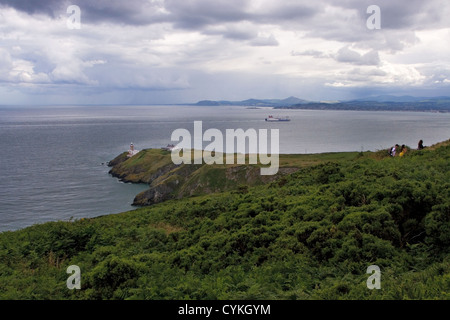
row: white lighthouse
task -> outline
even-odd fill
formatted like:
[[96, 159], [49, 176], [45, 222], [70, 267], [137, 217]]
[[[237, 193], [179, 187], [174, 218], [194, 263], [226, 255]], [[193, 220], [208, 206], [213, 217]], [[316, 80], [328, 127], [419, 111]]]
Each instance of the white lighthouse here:
[[127, 155], [129, 158], [135, 155], [139, 152], [139, 150], [135, 150], [134, 145], [132, 142], [130, 145], [130, 149], [128, 151], [128, 155]]

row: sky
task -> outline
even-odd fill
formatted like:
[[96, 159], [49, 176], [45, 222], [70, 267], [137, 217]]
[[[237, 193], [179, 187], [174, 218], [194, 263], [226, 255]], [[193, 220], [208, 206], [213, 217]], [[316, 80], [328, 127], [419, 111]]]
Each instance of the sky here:
[[[315, 101], [345, 100], [385, 94], [421, 96], [450, 96], [450, 0], [326, 0], [322, 1], [284, 0], [53, 0], [0, 0], [0, 104], [155, 104], [190, 103], [202, 100], [235, 100], [297, 97]], [[374, 5], [380, 9], [379, 15], [368, 7]]]

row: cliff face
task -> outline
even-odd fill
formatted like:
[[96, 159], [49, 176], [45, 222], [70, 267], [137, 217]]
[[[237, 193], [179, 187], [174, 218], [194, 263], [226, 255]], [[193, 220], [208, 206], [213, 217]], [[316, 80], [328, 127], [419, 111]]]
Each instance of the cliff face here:
[[134, 200], [133, 205], [146, 206], [172, 199], [179, 199], [185, 197], [238, 189], [241, 186], [254, 186], [274, 181], [283, 175], [295, 172], [299, 168], [280, 168], [278, 174], [273, 176], [260, 176], [260, 167], [248, 165], [174, 165], [171, 159], [170, 152], [157, 149], [143, 150], [129, 159], [125, 152], [108, 163], [112, 168], [109, 174], [126, 182], [149, 184], [149, 189], [137, 195]]

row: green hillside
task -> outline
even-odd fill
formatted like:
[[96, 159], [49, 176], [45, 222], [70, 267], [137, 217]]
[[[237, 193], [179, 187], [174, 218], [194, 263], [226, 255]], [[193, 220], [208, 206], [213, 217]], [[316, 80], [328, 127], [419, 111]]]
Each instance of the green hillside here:
[[[293, 155], [284, 160], [289, 168], [295, 163], [298, 169], [295, 173], [282, 175], [275, 181], [253, 186], [241, 186], [225, 192], [167, 201], [124, 213], [70, 222], [54, 222], [0, 234], [0, 299], [450, 299], [450, 140], [431, 148], [408, 152], [404, 158], [385, 157], [383, 153], [309, 155], [302, 159]], [[68, 265], [78, 265], [81, 270], [81, 290], [69, 290], [66, 286]], [[366, 271], [371, 264], [381, 268], [381, 290], [369, 290], [365, 284], [369, 276]]]
[[[133, 204], [140, 206], [146, 206], [172, 199], [179, 199], [189, 196], [195, 196], [234, 190], [244, 187], [262, 185], [274, 181], [287, 174], [293, 173], [304, 167], [315, 165], [326, 161], [351, 160], [363, 157], [373, 157], [380, 154], [374, 153], [361, 154], [356, 152], [292, 155], [279, 155], [279, 161], [280, 167], [277, 175], [269, 176], [260, 174], [260, 165], [228, 165], [224, 164], [220, 165], [189, 165], [174, 165], [171, 159], [171, 152], [159, 149], [147, 149], [128, 159], [126, 152], [118, 156], [109, 163], [112, 168], [109, 172], [114, 176], [126, 182], [149, 184], [149, 189], [136, 196]], [[382, 152], [382, 156], [387, 156], [387, 152]], [[248, 155], [245, 162], [249, 164]]]

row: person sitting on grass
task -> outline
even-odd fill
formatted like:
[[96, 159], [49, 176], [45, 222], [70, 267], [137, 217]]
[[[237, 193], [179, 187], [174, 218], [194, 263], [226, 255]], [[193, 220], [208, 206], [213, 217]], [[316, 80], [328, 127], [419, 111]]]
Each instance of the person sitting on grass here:
[[401, 157], [402, 157], [406, 154], [407, 150], [406, 146], [404, 145], [402, 145], [400, 154], [398, 155]]
[[396, 145], [392, 147], [390, 151], [390, 155], [393, 157], [395, 157], [398, 149], [399, 147], [399, 146], [397, 143]]
[[418, 144], [418, 150], [422, 150], [426, 147], [423, 146], [423, 140], [420, 140]]

